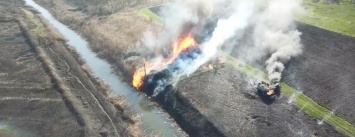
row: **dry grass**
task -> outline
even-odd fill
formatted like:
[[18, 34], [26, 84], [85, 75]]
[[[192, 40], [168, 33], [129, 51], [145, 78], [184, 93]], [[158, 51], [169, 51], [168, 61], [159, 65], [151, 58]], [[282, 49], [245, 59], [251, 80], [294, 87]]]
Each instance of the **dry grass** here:
[[96, 47], [92, 47], [96, 50], [99, 50], [103, 48], [103, 46], [116, 50], [120, 52], [125, 52], [133, 49], [137, 47], [136, 43], [141, 39], [143, 34], [146, 30], [154, 25], [149, 20], [138, 15], [134, 13], [120, 13], [118, 14], [114, 14], [108, 17], [107, 19], [99, 20], [96, 19], [91, 21], [85, 26], [84, 30], [86, 34], [90, 34], [94, 37], [92, 39], [102, 44], [96, 45]]
[[33, 25], [37, 26], [36, 27], [30, 30], [34, 32], [36, 36], [40, 37], [44, 37], [46, 34], [46, 32], [42, 29], [44, 29], [42, 25], [35, 17], [33, 13], [25, 9], [21, 8], [21, 9], [23, 12], [23, 13], [27, 19], [31, 21]]
[[65, 41], [65, 39], [63, 35], [61, 35], [55, 28], [54, 29], [52, 25], [50, 25], [48, 21], [44, 19], [40, 16], [38, 16], [39, 19], [41, 23], [45, 29], [46, 32], [48, 32], [48, 34], [51, 34], [46, 37], [51, 37], [51, 39], [58, 41]]
[[91, 48], [101, 57], [107, 60], [114, 65], [115, 70], [119, 69], [122, 73], [128, 80], [131, 75], [137, 64], [125, 64], [127, 63], [124, 58], [125, 54], [134, 51], [141, 50], [142, 48], [139, 43], [141, 39], [143, 34], [147, 29], [152, 28], [156, 29], [162, 27], [157, 24], [153, 23], [150, 19], [144, 17], [137, 14], [134, 10], [144, 7], [161, 4], [166, 0], [149, 0], [141, 4], [130, 7], [127, 7], [124, 9], [104, 17], [96, 16], [92, 16], [86, 12], [82, 12], [78, 11], [74, 12], [67, 9], [76, 9], [68, 5], [62, 0], [52, 0], [48, 1], [40, 0], [36, 0], [41, 5], [46, 5], [46, 8], [51, 10], [58, 19], [68, 25], [75, 29], [86, 38], [87, 38], [90, 43]]
[[63, 41], [65, 40], [63, 36], [57, 31], [45, 20], [41, 17], [37, 15], [35, 15], [31, 12], [25, 9], [21, 8], [22, 11], [26, 18], [32, 22], [32, 25], [36, 26], [30, 30], [36, 35], [36, 37], [41, 41], [39, 42], [43, 41], [45, 45], [49, 45], [55, 41]]
[[146, 7], [148, 6], [161, 4], [165, 2], [167, 0], [85, 0], [84, 2], [81, 0], [72, 0], [67, 2], [74, 6], [75, 6], [83, 10], [88, 14], [93, 15], [107, 15], [118, 12], [123, 11], [130, 11], [139, 8]]
[[148, 133], [144, 131], [143, 130], [142, 116], [139, 115], [130, 108], [124, 98], [125, 97], [114, 95], [116, 94], [110, 93], [107, 98], [116, 108], [123, 111], [124, 115], [129, 116], [131, 117], [128, 117], [132, 120], [128, 126], [128, 128], [127, 129], [131, 136], [136, 137], [159, 137], [159, 134], [153, 133]]
[[116, 109], [121, 110], [124, 114], [125, 116], [129, 116], [130, 120], [132, 120], [128, 126], [128, 128], [127, 129], [131, 136], [136, 137], [142, 137], [146, 136], [143, 130], [141, 129], [143, 129], [141, 121], [141, 116], [139, 115], [131, 109], [128, 105], [126, 101], [123, 96], [118, 96], [112, 93], [110, 93], [107, 97], [108, 101], [114, 105]]
[[87, 20], [84, 18], [88, 17], [84, 14], [80, 12], [72, 12], [67, 9], [73, 9], [73, 7], [68, 6], [65, 2], [64, 0], [34, 0], [41, 5], [45, 5], [51, 7], [46, 9], [51, 9], [51, 11], [56, 11], [52, 13], [58, 19], [62, 22], [69, 24], [79, 24], [83, 23], [83, 21]]
[[123, 105], [126, 105], [124, 97], [118, 96], [113, 93], [110, 93], [107, 97], [108, 101], [112, 103], [115, 107], [121, 109]]
[[96, 76], [95, 75], [88, 66], [88, 65], [84, 63], [84, 64], [81, 65], [81, 71], [82, 69], [85, 73], [98, 88], [107, 98], [108, 94], [108, 91], [111, 90], [110, 87], [110, 85], [106, 83], [102, 80], [100, 79]]
[[112, 64], [113, 64], [122, 71], [126, 74], [130, 75], [136, 64], [132, 66], [133, 65], [127, 63], [123, 57], [125, 54], [134, 51], [141, 50], [142, 48], [139, 43], [142, 37], [144, 32], [148, 30], [149, 28], [158, 27], [157, 24], [152, 23], [149, 19], [145, 18], [134, 13], [117, 13], [110, 16], [104, 19], [93, 19], [86, 24], [82, 30], [85, 37], [89, 38], [91, 48], [102, 57], [108, 60]]
[[[69, 109], [77, 116], [79, 124], [81, 125], [85, 125], [85, 120], [83, 119], [87, 119], [86, 115], [81, 114], [81, 109], [77, 107], [78, 106], [74, 104], [80, 104], [73, 96], [71, 91], [70, 90], [65, 84], [61, 77], [58, 74], [55, 67], [54, 63], [52, 62], [44, 51], [40, 41], [34, 41], [37, 39], [39, 40], [40, 35], [36, 32], [28, 30], [27, 26], [21, 20], [17, 20], [19, 24], [20, 28], [24, 33], [25, 37], [27, 37], [29, 41], [29, 45], [34, 49], [40, 58], [40, 60], [44, 62], [43, 64], [45, 69], [49, 74], [52, 80], [53, 79], [54, 80], [58, 87], [58, 91], [60, 91], [62, 95], [65, 99], [64, 101], [68, 104], [70, 108]], [[39, 22], [36, 18], [32, 18], [28, 12], [24, 11], [25, 16], [33, 23]], [[38, 32], [41, 33], [49, 33], [47, 32]], [[37, 25], [36, 27], [41, 24], [36, 24]], [[42, 29], [40, 30], [44, 31], [46, 30]]]

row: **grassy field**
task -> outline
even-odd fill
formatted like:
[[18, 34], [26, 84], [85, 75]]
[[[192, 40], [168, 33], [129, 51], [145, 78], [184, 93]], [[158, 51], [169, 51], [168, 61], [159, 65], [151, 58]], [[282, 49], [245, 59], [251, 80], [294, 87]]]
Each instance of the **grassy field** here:
[[322, 1], [316, 2], [311, 1], [313, 0], [304, 0], [303, 2], [304, 6], [306, 9], [306, 13], [301, 16], [297, 16], [297, 20], [301, 22], [315, 26], [332, 31], [355, 37], [355, 4], [352, 4], [348, 2], [341, 2], [338, 4], [329, 4]]
[[146, 17], [155, 22], [159, 24], [162, 24], [162, 19], [157, 15], [147, 8], [143, 8], [136, 11], [139, 15]]
[[[281, 83], [281, 89], [286, 96], [291, 97], [293, 96], [295, 102], [297, 106], [311, 116], [324, 121], [331, 125], [335, 127], [335, 129], [344, 134], [350, 136], [355, 136], [355, 127], [348, 122], [344, 119], [335, 115], [332, 111], [320, 105], [316, 102], [299, 91], [295, 89], [284, 83]], [[344, 23], [345, 20], [348, 15], [355, 14], [355, 11], [351, 13], [350, 12], [355, 9], [355, 5], [353, 8], [350, 8], [351, 5], [333, 5], [317, 4], [312, 5], [320, 9], [324, 8], [323, 6], [333, 6], [334, 12], [331, 14], [324, 16], [325, 12], [318, 12], [312, 15], [320, 16], [327, 20], [314, 20], [314, 22], [307, 23], [308, 19], [309, 13], [304, 17], [299, 18], [300, 21], [316, 26], [328, 29], [333, 31], [341, 32], [337, 30], [343, 30], [341, 33], [352, 36], [355, 36], [355, 26], [349, 30], [351, 23], [346, 22]], [[266, 79], [267, 75], [266, 73], [253, 67], [254, 66], [249, 65], [244, 62], [233, 57], [228, 55], [226, 56], [227, 60], [227, 64], [233, 66], [239, 71], [253, 78], [260, 79]], [[138, 14], [148, 17], [153, 21], [157, 22], [161, 22], [160, 17], [155, 14], [145, 7], [144, 9], [138, 10]], [[344, 10], [348, 13], [343, 16], [336, 16], [337, 12], [334, 11]], [[333, 16], [334, 18], [331, 20], [337, 20], [339, 24], [334, 24], [329, 18]], [[197, 74], [193, 74], [192, 76], [200, 74], [208, 71], [202, 71]], [[353, 19], [355, 22], [355, 15], [349, 20]], [[340, 8], [340, 6], [344, 6], [347, 8]], [[338, 21], [342, 19], [343, 22]], [[179, 80], [184, 79], [183, 77]], [[321, 6], [316, 6], [318, 5], [323, 5]], [[321, 25], [323, 23], [324, 27]], [[310, 5], [313, 3], [309, 3]]]
[[[338, 4], [332, 4], [323, 2], [322, 0], [318, 2], [314, 2], [311, 0], [304, 0], [303, 2], [305, 9], [305, 13], [301, 15], [297, 15], [296, 20], [301, 22], [315, 26], [332, 31], [344, 34], [350, 36], [355, 37], [355, 4], [351, 4], [347, 2], [341, 2]], [[161, 19], [147, 8], [144, 8], [136, 11], [141, 15], [147, 17], [156, 22], [161, 23]]]

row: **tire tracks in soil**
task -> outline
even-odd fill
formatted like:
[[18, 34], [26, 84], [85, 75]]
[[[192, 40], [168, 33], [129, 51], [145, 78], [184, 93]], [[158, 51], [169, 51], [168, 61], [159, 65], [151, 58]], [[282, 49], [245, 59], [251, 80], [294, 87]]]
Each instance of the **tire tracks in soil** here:
[[95, 102], [100, 108], [104, 113], [110, 122], [115, 132], [116, 136], [119, 136], [118, 132], [111, 117], [109, 115], [104, 109], [101, 104], [96, 97], [91, 91], [86, 88], [86, 87], [78, 77], [74, 75], [70, 72], [71, 68], [67, 62], [61, 58], [59, 56], [56, 52], [55, 53], [51, 47], [48, 47], [51, 52], [55, 54], [57, 58], [63, 62], [64, 62], [67, 67], [67, 70], [66, 70], [70, 76], [76, 79], [81, 85], [92, 97], [95, 101]]

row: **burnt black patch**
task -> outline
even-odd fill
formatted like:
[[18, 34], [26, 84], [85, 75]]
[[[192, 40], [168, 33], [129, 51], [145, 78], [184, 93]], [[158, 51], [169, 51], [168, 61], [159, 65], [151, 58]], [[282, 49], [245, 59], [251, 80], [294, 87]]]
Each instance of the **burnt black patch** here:
[[186, 67], [187, 69], [201, 53], [201, 52], [200, 48], [196, 47], [191, 47], [181, 52], [177, 58], [170, 64], [168, 64], [166, 68], [162, 70], [153, 72], [144, 77], [143, 83], [144, 84], [140, 87], [141, 91], [146, 93], [149, 96], [153, 96], [153, 95], [165, 90], [166, 87], [170, 85], [171, 82], [174, 78], [174, 76], [178, 76], [182, 75], [185, 71]]

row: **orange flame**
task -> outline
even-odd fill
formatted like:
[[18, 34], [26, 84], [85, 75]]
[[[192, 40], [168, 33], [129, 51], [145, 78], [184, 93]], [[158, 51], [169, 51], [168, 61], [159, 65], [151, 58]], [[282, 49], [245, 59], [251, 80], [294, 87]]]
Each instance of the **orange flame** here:
[[134, 87], [138, 88], [137, 89], [143, 84], [143, 78], [148, 74], [146, 73], [150, 73], [151, 70], [152, 72], [152, 64], [147, 63], [149, 62], [144, 62], [144, 66], [138, 69], [134, 72], [133, 79], [132, 83]]
[[274, 94], [274, 90], [269, 90], [267, 93], [267, 95], [271, 95]]
[[173, 54], [171, 58], [169, 59], [168, 63], [169, 63], [173, 62], [180, 53], [181, 52], [192, 46], [195, 46], [197, 43], [192, 36], [192, 35], [191, 31], [190, 33], [183, 37], [178, 38], [178, 40], [174, 42], [173, 47]]
[[159, 63], [160, 64], [155, 64], [151, 62], [144, 62], [144, 66], [137, 69], [136, 70], [133, 75], [133, 79], [132, 83], [134, 87], [138, 89], [142, 86], [143, 82], [145, 76], [151, 73], [151, 71], [155, 70], [159, 70], [163, 68], [167, 65], [171, 63], [177, 58], [180, 53], [184, 51], [190, 47], [198, 45], [197, 44], [197, 43], [192, 36], [192, 34], [191, 32], [186, 35], [181, 37], [176, 41], [172, 44], [173, 48], [172, 54], [170, 58], [166, 59], [166, 60]]

